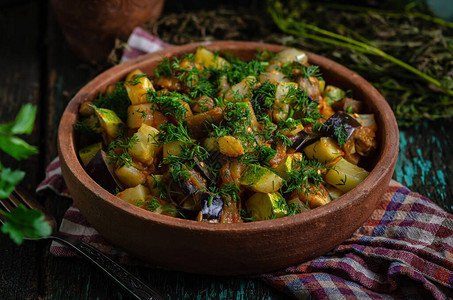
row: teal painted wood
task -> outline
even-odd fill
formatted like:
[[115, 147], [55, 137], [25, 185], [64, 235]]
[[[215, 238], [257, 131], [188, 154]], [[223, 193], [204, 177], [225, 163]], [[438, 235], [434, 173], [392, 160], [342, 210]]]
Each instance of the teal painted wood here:
[[400, 129], [400, 151], [395, 170], [394, 178], [414, 191], [424, 195], [449, 212], [453, 212], [453, 175], [453, 140], [453, 122], [449, 121], [440, 121], [436, 122], [426, 122], [422, 125], [409, 128]]

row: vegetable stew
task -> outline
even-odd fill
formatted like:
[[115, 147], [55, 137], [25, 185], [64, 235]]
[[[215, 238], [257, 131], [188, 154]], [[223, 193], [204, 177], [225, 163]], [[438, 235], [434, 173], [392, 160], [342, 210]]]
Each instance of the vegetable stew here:
[[309, 64], [307, 55], [298, 49], [287, 49], [277, 53], [257, 51], [254, 60], [244, 61], [227, 53], [217, 53], [200, 46], [196, 52], [162, 60], [153, 74], [144, 74], [139, 70], [132, 71], [123, 81], [109, 86], [97, 98], [83, 102], [79, 109], [80, 119], [74, 126], [81, 134], [79, 156], [88, 173], [102, 186], [126, 202], [156, 213], [203, 222], [222, 223], [245, 222], [278, 218], [304, 212], [329, 203], [355, 187], [368, 176], [369, 171], [363, 167], [378, 147], [375, 136], [378, 129], [372, 113], [365, 113], [363, 103], [348, 92], [325, 82], [318, 67]]

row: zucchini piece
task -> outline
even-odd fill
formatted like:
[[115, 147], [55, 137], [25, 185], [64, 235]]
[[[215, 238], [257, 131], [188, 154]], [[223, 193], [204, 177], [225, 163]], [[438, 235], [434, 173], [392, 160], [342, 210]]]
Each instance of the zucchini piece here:
[[304, 152], [309, 159], [315, 159], [322, 163], [328, 162], [342, 155], [344, 153], [337, 144], [332, 138], [328, 137], [321, 137], [320, 140], [304, 148]]
[[152, 163], [155, 157], [158, 153], [160, 149], [155, 140], [155, 136], [160, 132], [155, 128], [146, 124], [142, 124], [138, 131], [134, 134], [132, 138], [135, 142], [133, 143], [132, 148], [128, 149], [128, 151], [133, 157], [139, 161], [144, 162], [148, 162]]
[[359, 122], [362, 127], [369, 127], [373, 129], [373, 131], [377, 132], [377, 124], [375, 120], [374, 114], [357, 114], [355, 113], [350, 115]]
[[108, 136], [115, 138], [120, 135], [121, 132], [124, 127], [124, 123], [122, 121], [113, 110], [102, 108], [95, 108], [95, 113], [98, 118], [101, 125], [101, 126]]
[[288, 215], [288, 207], [285, 200], [282, 195], [277, 192], [273, 193], [256, 193], [252, 196], [246, 201], [246, 207], [252, 218], [256, 220], [265, 220], [275, 218], [279, 218]]
[[370, 173], [364, 169], [357, 166], [349, 162], [343, 158], [341, 158], [331, 167], [334, 168], [328, 171], [325, 178], [326, 182], [330, 184], [336, 188], [344, 192], [348, 192], [355, 187], [366, 178]]
[[331, 105], [336, 102], [341, 100], [346, 97], [346, 92], [341, 89], [337, 87], [330, 85], [328, 85], [325, 89], [325, 93], [327, 100], [327, 104], [330, 105]]
[[143, 104], [147, 103], [147, 98], [146, 96], [149, 90], [154, 91], [155, 90], [151, 82], [146, 75], [141, 71], [137, 69], [128, 74], [125, 80], [124, 87], [125, 87], [130, 100], [133, 105], [139, 104]]
[[102, 148], [102, 143], [100, 142], [93, 144], [83, 148], [79, 150], [79, 156], [84, 166], [87, 166], [88, 164], [91, 160]]
[[140, 184], [134, 187], [128, 188], [121, 192], [116, 195], [118, 197], [127, 202], [136, 206], [143, 206], [146, 198], [150, 193], [147, 187], [144, 186]]
[[275, 169], [275, 170], [279, 176], [286, 180], [288, 180], [289, 176], [289, 174], [292, 170], [292, 157], [288, 155], [287, 155], [283, 160]]
[[236, 102], [241, 101], [245, 98], [248, 97], [250, 98], [252, 94], [252, 91], [254, 87], [257, 82], [257, 78], [253, 76], [248, 76], [238, 83], [230, 87], [230, 89], [226, 92], [225, 97], [226, 101]]
[[327, 186], [326, 184], [326, 189], [328, 192], [332, 200], [336, 200], [337, 199], [344, 194], [344, 192], [336, 188], [329, 184]]
[[240, 180], [240, 184], [245, 186], [256, 192], [267, 193], [272, 193], [277, 191], [281, 186], [283, 182], [283, 178], [279, 176], [272, 171], [266, 168], [254, 164], [250, 164], [241, 176]]
[[153, 114], [152, 106], [154, 105], [150, 104], [139, 104], [137, 105], [131, 105], [128, 107], [127, 114], [127, 126], [130, 128], [134, 128], [132, 129], [138, 128], [144, 123], [146, 119], [149, 119], [149, 115]]
[[291, 82], [281, 82], [277, 84], [275, 100], [273, 107], [273, 120], [276, 124], [281, 120], [286, 120], [288, 116], [290, 107], [290, 102], [291, 100], [289, 95], [291, 90], [299, 88], [297, 83]]

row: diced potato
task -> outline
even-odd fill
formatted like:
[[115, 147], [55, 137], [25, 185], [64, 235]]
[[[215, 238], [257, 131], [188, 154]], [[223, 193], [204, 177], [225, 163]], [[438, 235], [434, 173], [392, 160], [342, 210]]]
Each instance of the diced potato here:
[[326, 204], [330, 202], [331, 200], [329, 193], [327, 191], [321, 183], [318, 187], [309, 183], [308, 191], [307, 189], [302, 189], [296, 192], [298, 195], [302, 203], [307, 203], [310, 208], [315, 208]]
[[330, 184], [343, 192], [347, 192], [355, 187], [366, 178], [370, 173], [364, 169], [352, 164], [343, 158], [340, 158], [332, 167], [333, 169], [329, 170], [325, 178], [326, 182]]
[[159, 186], [162, 182], [163, 178], [163, 175], [159, 175], [155, 174], [156, 175], [152, 175], [148, 176], [146, 182], [151, 194], [152, 195], [158, 197], [160, 193]]
[[150, 118], [147, 116], [153, 114], [152, 105], [153, 104], [146, 103], [148, 104], [143, 104], [131, 105], [128, 107], [127, 116], [127, 126], [130, 128], [134, 128], [132, 129], [138, 128], [144, 123], [147, 118]]
[[111, 110], [103, 108], [96, 108], [95, 111], [96, 115], [98, 118], [101, 125], [101, 126], [108, 136], [115, 138], [121, 133], [122, 127], [124, 124], [121, 120], [116, 114], [113, 110]]
[[167, 158], [171, 155], [176, 156], [180, 156], [182, 153], [182, 147], [184, 147], [184, 142], [180, 141], [172, 141], [174, 142], [167, 143], [163, 145], [163, 158]]
[[96, 143], [83, 148], [79, 150], [79, 156], [84, 166], [87, 166], [88, 164], [91, 160], [98, 152], [98, 151], [102, 149], [102, 143], [100, 142], [98, 143]]
[[288, 116], [289, 112], [291, 97], [291, 91], [297, 89], [298, 85], [292, 82], [282, 82], [277, 84], [276, 95], [273, 108], [273, 119], [276, 124], [281, 120], [285, 120]]
[[206, 67], [210, 67], [219, 68], [217, 69], [230, 65], [227, 60], [217, 55], [216, 55], [211, 51], [203, 47], [198, 47], [195, 56], [194, 62], [199, 65]]
[[304, 148], [304, 152], [309, 159], [315, 159], [323, 163], [328, 162], [344, 154], [338, 145], [332, 138], [328, 137], [321, 137], [320, 140]]
[[195, 113], [200, 113], [211, 109], [215, 107], [214, 101], [208, 96], [204, 95], [194, 99], [194, 103], [192, 107], [192, 111]]
[[253, 76], [249, 76], [245, 78], [240, 82], [230, 87], [230, 88], [225, 95], [225, 99], [228, 101], [232, 101], [234, 102], [242, 100], [246, 97], [247, 97], [251, 95], [251, 91], [257, 81], [257, 79]]
[[151, 82], [145, 74], [141, 71], [137, 69], [128, 74], [125, 80], [124, 86], [128, 94], [130, 100], [133, 105], [139, 104], [143, 104], [147, 103], [147, 99], [146, 95], [150, 89], [153, 91], [155, 90]]
[[247, 210], [251, 213], [251, 217], [256, 220], [264, 220], [286, 216], [288, 213], [288, 208], [285, 200], [282, 195], [277, 192], [273, 193], [256, 193], [252, 196], [246, 201], [246, 206]]
[[281, 186], [283, 182], [283, 178], [282, 178], [270, 170], [266, 168], [253, 164], [249, 164], [247, 168], [242, 175], [240, 179], [240, 184], [249, 188], [256, 192], [267, 193], [272, 193], [277, 191]]
[[294, 61], [304, 65], [308, 62], [308, 57], [306, 53], [294, 48], [289, 48], [277, 53], [273, 60], [279, 62], [283, 64], [285, 63], [289, 63]]
[[284, 73], [278, 71], [274, 69], [270, 70], [269, 70], [259, 76], [259, 81], [262, 83], [267, 82], [267, 81], [273, 84], [276, 84], [282, 82], [289, 82], [289, 80]]
[[279, 176], [286, 180], [289, 178], [289, 174], [292, 170], [292, 156], [287, 155], [284, 159], [275, 169], [275, 170]]
[[136, 141], [133, 144], [132, 148], [128, 149], [129, 152], [133, 157], [142, 162], [152, 162], [155, 156], [157, 155], [160, 148], [156, 143], [155, 138], [159, 131], [155, 128], [151, 126], [145, 125], [147, 124], [142, 124], [138, 131], [133, 135], [132, 139]]
[[115, 174], [118, 179], [121, 183], [127, 187], [133, 187], [142, 184], [146, 181], [147, 177], [147, 176], [146, 172], [142, 171], [138, 166], [134, 164], [130, 165], [124, 165], [115, 170]]
[[232, 136], [223, 136], [218, 139], [218, 143], [220, 152], [225, 155], [229, 157], [237, 157], [243, 154], [244, 154], [244, 148], [242, 144], [241, 144], [239, 140]]
[[127, 202], [137, 206], [141, 206], [143, 205], [146, 198], [150, 193], [147, 187], [144, 186], [140, 184], [134, 187], [128, 188], [117, 194], [117, 198], [118, 197]]
[[359, 122], [361, 126], [365, 127], [369, 127], [373, 129], [373, 131], [377, 132], [378, 128], [377, 129], [377, 124], [375, 120], [374, 114], [352, 114], [352, 117]]

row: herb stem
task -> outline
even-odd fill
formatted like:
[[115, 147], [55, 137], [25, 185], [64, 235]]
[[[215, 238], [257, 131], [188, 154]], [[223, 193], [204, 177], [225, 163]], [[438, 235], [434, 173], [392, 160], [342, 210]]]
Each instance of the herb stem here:
[[[448, 95], [453, 96], [453, 90], [443, 88], [440, 82], [436, 79], [422, 72], [410, 65], [387, 53], [376, 47], [330, 31], [318, 27], [314, 25], [308, 24], [302, 21], [295, 21], [291, 16], [285, 17], [283, 16], [282, 5], [279, 1], [270, 1], [269, 3], [268, 10], [277, 26], [283, 31], [290, 34], [338, 46], [381, 57], [415, 74], [426, 81], [434, 85]], [[305, 28], [325, 36], [324, 37], [307, 33]]]

